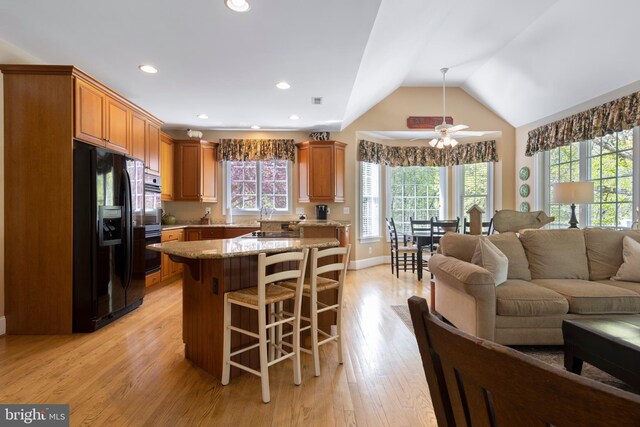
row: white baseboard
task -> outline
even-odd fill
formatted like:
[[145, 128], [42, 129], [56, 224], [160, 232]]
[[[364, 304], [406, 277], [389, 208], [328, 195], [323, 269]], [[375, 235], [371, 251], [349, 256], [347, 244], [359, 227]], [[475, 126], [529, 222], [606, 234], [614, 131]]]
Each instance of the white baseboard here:
[[379, 257], [374, 257], [363, 259], [350, 261], [348, 269], [351, 270], [357, 270], [371, 267], [382, 264], [386, 264], [390, 263], [390, 256], [377, 256]]
[[6, 317], [4, 316], [0, 316], [0, 335], [5, 335], [6, 333]]

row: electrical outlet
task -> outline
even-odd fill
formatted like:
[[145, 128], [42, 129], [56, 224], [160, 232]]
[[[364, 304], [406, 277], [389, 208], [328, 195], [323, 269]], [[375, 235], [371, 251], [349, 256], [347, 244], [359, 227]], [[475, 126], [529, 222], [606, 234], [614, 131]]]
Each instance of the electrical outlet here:
[[209, 214], [210, 216], [211, 212], [211, 208], [210, 207], [206, 207], [205, 210], [205, 214]]
[[348, 207], [344, 207], [343, 210], [343, 214], [346, 214], [344, 215], [350, 214], [350, 208]]
[[297, 209], [296, 207], [296, 213], [297, 215], [301, 215], [304, 214], [304, 208], [302, 208], [298, 207]]
[[368, 247], [368, 253], [371, 254], [372, 254], [372, 247]]

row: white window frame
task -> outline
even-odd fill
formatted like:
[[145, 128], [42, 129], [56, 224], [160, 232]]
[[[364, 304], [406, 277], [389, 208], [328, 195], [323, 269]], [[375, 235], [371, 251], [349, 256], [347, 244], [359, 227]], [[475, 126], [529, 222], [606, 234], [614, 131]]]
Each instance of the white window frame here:
[[[223, 205], [223, 214], [228, 214], [230, 210], [233, 215], [255, 215], [260, 213], [261, 205], [261, 186], [260, 165], [258, 168], [256, 184], [257, 182], [257, 203], [258, 205], [256, 209], [240, 209], [238, 208], [230, 209], [231, 199], [231, 176], [230, 171], [231, 161], [224, 161], [223, 172], [223, 182], [225, 183], [225, 187]], [[273, 213], [277, 215], [284, 214], [291, 214], [293, 210], [292, 171], [292, 162], [287, 161], [287, 209], [274, 209]]]
[[[463, 178], [463, 169], [465, 165], [456, 165], [454, 168], [454, 178], [455, 184], [454, 189], [455, 213], [456, 217], [460, 218], [460, 224], [462, 227], [463, 219], [467, 214], [464, 210], [464, 204], [463, 200], [464, 192], [462, 186], [464, 185]], [[495, 192], [495, 167], [494, 162], [486, 162], [487, 166], [488, 181], [487, 208], [484, 214], [484, 221], [489, 221], [493, 217]]]
[[[448, 167], [443, 166], [439, 167], [440, 181], [440, 207], [438, 215], [438, 218], [447, 218], [449, 200], [448, 193]], [[385, 173], [386, 187], [385, 185], [386, 202], [385, 211], [386, 217], [391, 217], [391, 177], [392, 167], [387, 165], [385, 168]], [[387, 236], [387, 241], [390, 241], [389, 236]]]
[[381, 183], [382, 174], [381, 173], [381, 165], [370, 163], [378, 169], [378, 187], [377, 189], [378, 193], [377, 197], [378, 203], [377, 215], [378, 217], [376, 222], [375, 217], [371, 223], [378, 223], [378, 231], [377, 235], [363, 236], [363, 221], [364, 216], [363, 211], [363, 202], [365, 198], [363, 190], [363, 164], [367, 162], [358, 161], [359, 191], [359, 209], [360, 213], [358, 222], [359, 230], [359, 241], [362, 243], [370, 243], [380, 241], [382, 230], [380, 213]]
[[[535, 198], [539, 208], [550, 215], [550, 205], [549, 194], [550, 185], [549, 172], [550, 154], [548, 150], [544, 152], [536, 154], [537, 161], [536, 164], [539, 168], [541, 177], [540, 182], [541, 184]], [[638, 221], [638, 204], [640, 201], [640, 127], [636, 127], [632, 130], [633, 142], [633, 158], [632, 217], [632, 221]], [[588, 140], [579, 142], [579, 181], [586, 181], [588, 178], [588, 164], [589, 158], [588, 147]], [[591, 226], [591, 209], [585, 207], [585, 205], [577, 205], [577, 210], [576, 215], [579, 223], [579, 227], [584, 227]], [[562, 228], [567, 225], [557, 223], [555, 226]], [[614, 228], [623, 228], [618, 225]]]

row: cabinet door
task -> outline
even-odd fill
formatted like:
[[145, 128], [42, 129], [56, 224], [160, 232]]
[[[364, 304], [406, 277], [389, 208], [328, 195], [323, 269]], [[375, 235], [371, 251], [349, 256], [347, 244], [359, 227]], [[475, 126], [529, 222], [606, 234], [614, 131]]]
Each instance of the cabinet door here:
[[130, 142], [131, 148], [130, 152], [132, 157], [146, 162], [145, 154], [146, 134], [146, 121], [144, 117], [134, 112], [130, 112]]
[[161, 280], [164, 280], [172, 275], [173, 263], [167, 254], [163, 253], [162, 255], [161, 262]]
[[165, 201], [174, 199], [174, 146], [173, 141], [167, 134], [161, 134], [160, 165], [161, 186], [162, 188], [161, 200]]
[[196, 229], [190, 230], [186, 229], [188, 230], [185, 230], [185, 241], [196, 241], [200, 240], [200, 230]]
[[174, 200], [187, 201], [200, 201], [200, 173], [201, 171], [199, 158], [200, 156], [200, 143], [175, 143], [175, 175]]
[[330, 145], [315, 146], [311, 145], [309, 149], [309, 197], [311, 201], [333, 201], [334, 197], [334, 191], [335, 185], [332, 171], [334, 170], [333, 162], [334, 146]]
[[217, 194], [216, 153], [215, 146], [211, 145], [203, 145], [201, 148], [201, 170], [202, 168], [201, 177], [201, 201], [206, 202], [217, 202]]
[[128, 109], [121, 103], [107, 96], [106, 101], [106, 147], [129, 155], [129, 143], [128, 120]]
[[345, 147], [341, 145], [336, 144], [334, 154], [334, 198], [333, 202], [344, 202], [345, 198], [344, 190], [345, 186]]
[[91, 144], [105, 147], [104, 130], [104, 107], [105, 95], [96, 88], [80, 80], [76, 80], [75, 91], [75, 138]]
[[[184, 264], [182, 263], [177, 263], [172, 261], [172, 274], [178, 274], [183, 272], [183, 268]], [[184, 241], [184, 230], [178, 230], [177, 239], [179, 241]]]
[[160, 130], [158, 126], [151, 122], [147, 122], [147, 127], [145, 161], [145, 165], [149, 172], [160, 174]]
[[298, 149], [298, 167], [299, 187], [299, 191], [298, 202], [309, 202], [309, 146], [299, 146]]

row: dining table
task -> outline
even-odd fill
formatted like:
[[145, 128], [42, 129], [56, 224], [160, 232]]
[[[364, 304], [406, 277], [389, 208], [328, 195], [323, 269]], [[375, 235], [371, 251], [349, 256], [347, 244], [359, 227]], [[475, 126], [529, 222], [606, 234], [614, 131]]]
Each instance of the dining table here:
[[406, 235], [407, 239], [413, 241], [417, 248], [417, 270], [418, 280], [422, 280], [423, 270], [424, 265], [423, 256], [423, 250], [424, 246], [431, 246], [431, 232], [414, 232]]

